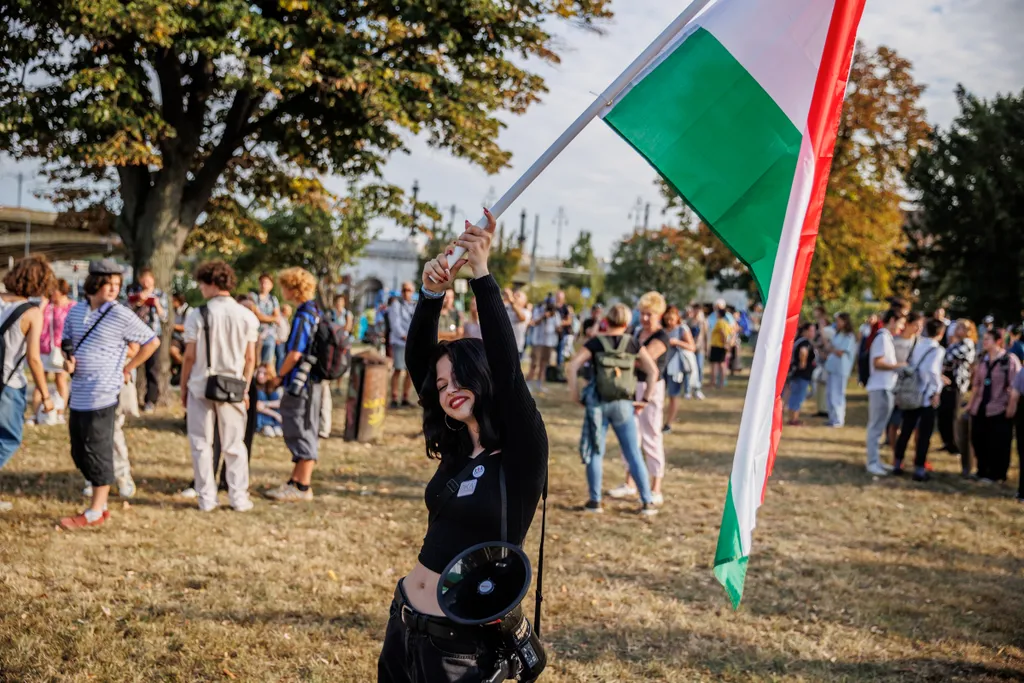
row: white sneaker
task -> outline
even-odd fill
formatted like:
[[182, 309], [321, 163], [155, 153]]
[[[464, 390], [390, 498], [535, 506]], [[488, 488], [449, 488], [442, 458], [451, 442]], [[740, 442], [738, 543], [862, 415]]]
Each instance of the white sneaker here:
[[652, 493], [652, 504], [656, 506], [660, 506], [664, 504], [664, 497], [662, 493]]
[[705, 400], [706, 397], [705, 397], [704, 393], [700, 390], [696, 390], [693, 395], [696, 400]]
[[13, 504], [7, 501], [0, 500], [0, 512], [8, 512], [13, 510]]
[[277, 426], [273, 428], [274, 432], [274, 436], [279, 437], [283, 437], [283, 429], [281, 426]]
[[85, 485], [82, 491], [82, 495], [85, 497], [90, 498], [93, 496], [93, 487], [90, 481], [86, 481]]
[[261, 430], [261, 434], [265, 437], [272, 437], [276, 436], [275, 430], [272, 425], [265, 425]]
[[866, 471], [870, 474], [874, 476], [887, 476], [890, 472], [888, 469], [881, 465], [875, 465], [873, 466], [867, 466]]
[[612, 489], [607, 492], [608, 496], [614, 499], [622, 499], [634, 497], [638, 495], [637, 489], [626, 485], [622, 485], [613, 489]]
[[305, 491], [300, 491], [294, 484], [285, 484], [276, 488], [267, 491], [263, 494], [270, 499], [284, 502], [309, 501], [313, 499], [313, 493], [311, 487]]
[[657, 515], [659, 511], [657, 509], [652, 502], [652, 504], [646, 504], [642, 505], [639, 511], [639, 515], [649, 517]]
[[236, 505], [232, 504], [232, 509], [237, 512], [247, 512], [253, 509], [254, 503], [250, 499], [246, 499], [245, 501]]
[[130, 475], [120, 479], [117, 482], [119, 496], [123, 498], [131, 498], [136, 494], [137, 488], [133, 479]]
[[197, 498], [197, 494], [196, 490], [192, 487], [188, 487], [176, 494], [180, 497], [189, 499], [193, 499]]

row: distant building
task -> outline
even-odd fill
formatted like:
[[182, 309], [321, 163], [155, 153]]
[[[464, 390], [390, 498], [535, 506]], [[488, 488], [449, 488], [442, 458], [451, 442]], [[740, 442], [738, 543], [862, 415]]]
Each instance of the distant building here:
[[92, 257], [120, 255], [123, 251], [122, 239], [100, 223], [92, 224], [69, 220], [65, 214], [14, 207], [0, 206], [0, 271], [7, 269], [12, 261], [25, 255], [27, 246], [28, 253], [45, 255], [50, 261], [85, 259]]
[[402, 282], [409, 281], [416, 283], [420, 280], [419, 249], [415, 241], [394, 239], [390, 240], [378, 239], [372, 241], [363, 252], [362, 256], [353, 263], [346, 271], [346, 280], [349, 284], [351, 305], [354, 311], [373, 307], [385, 300], [391, 291], [398, 291]]

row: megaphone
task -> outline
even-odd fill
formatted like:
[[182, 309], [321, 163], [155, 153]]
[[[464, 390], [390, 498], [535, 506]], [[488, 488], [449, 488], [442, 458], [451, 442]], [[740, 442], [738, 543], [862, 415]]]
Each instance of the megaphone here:
[[518, 546], [503, 542], [488, 542], [476, 545], [460, 553], [442, 572], [437, 591], [438, 603], [446, 617], [459, 624], [487, 626], [482, 630], [487, 643], [498, 655], [496, 670], [483, 681], [488, 683], [517, 678], [524, 683], [536, 681], [546, 664], [546, 654], [528, 619], [524, 616], [521, 605], [531, 583], [532, 573], [528, 557]]

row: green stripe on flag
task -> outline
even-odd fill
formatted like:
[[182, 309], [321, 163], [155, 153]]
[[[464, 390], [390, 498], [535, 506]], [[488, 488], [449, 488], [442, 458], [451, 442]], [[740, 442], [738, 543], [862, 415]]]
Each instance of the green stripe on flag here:
[[730, 480], [714, 562], [714, 574], [726, 590], [734, 608], [738, 607], [741, 599], [748, 562], [748, 558], [743, 552], [738, 518], [733, 498], [732, 484]]
[[700, 27], [636, 85], [604, 117], [608, 124], [649, 161], [750, 270], [766, 298], [801, 144], [801, 133], [762, 87], [712, 34]]

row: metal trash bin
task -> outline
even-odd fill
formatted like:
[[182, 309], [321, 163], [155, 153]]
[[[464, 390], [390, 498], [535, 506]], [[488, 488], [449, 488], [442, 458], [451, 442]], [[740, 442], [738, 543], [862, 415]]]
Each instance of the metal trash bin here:
[[382, 435], [388, 394], [391, 360], [372, 351], [366, 351], [352, 357], [345, 410], [346, 418], [344, 437], [345, 441], [374, 442]]

